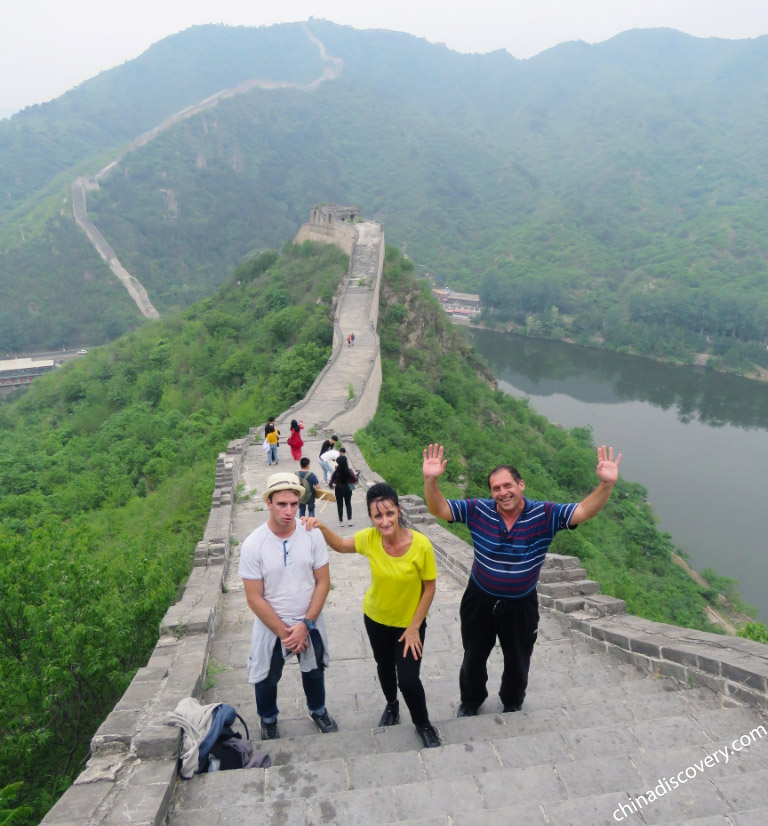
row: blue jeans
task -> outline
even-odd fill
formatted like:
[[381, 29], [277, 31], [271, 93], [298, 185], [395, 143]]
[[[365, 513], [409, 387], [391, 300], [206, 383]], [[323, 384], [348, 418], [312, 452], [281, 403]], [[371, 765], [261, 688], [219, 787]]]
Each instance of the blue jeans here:
[[324, 484], [327, 484], [329, 477], [332, 473], [333, 469], [329, 462], [327, 462], [320, 460], [319, 463], [323, 471], [324, 475]]
[[[257, 706], [257, 712], [265, 723], [271, 723], [276, 721], [280, 710], [277, 705], [277, 686], [281, 677], [285, 660], [283, 656], [281, 642], [277, 638], [267, 677], [255, 684], [255, 694]], [[319, 715], [325, 713], [324, 669], [322, 666], [308, 672], [301, 671], [302, 681], [308, 707], [311, 712]], [[310, 631], [310, 638], [314, 647], [318, 662], [322, 662], [324, 650], [321, 637], [318, 630]]]
[[299, 505], [299, 516], [302, 517], [306, 515], [310, 517], [315, 517], [315, 501], [316, 501], [313, 497], [308, 503]]
[[269, 450], [267, 454], [268, 460], [268, 464], [270, 465], [274, 462], [276, 465], [278, 462], [278, 445], [270, 445]]

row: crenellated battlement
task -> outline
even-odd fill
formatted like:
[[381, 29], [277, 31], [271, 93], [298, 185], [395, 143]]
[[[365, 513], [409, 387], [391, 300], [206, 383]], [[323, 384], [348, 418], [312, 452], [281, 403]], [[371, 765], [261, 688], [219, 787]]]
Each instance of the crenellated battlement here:
[[311, 210], [309, 222], [302, 225], [295, 239], [295, 243], [301, 243], [308, 240], [335, 244], [345, 251], [348, 255], [352, 254], [356, 236], [356, 224], [362, 221], [360, 210], [355, 207], [341, 206], [334, 204], [314, 206]]

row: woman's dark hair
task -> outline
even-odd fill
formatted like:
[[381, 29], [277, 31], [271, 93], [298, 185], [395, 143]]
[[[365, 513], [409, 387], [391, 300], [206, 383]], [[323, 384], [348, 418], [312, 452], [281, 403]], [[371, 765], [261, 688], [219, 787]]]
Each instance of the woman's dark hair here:
[[296, 431], [300, 431], [300, 427], [298, 422], [296, 419], [292, 419], [290, 424], [290, 428]]
[[[369, 488], [366, 494], [366, 503], [369, 516], [370, 516], [372, 505], [378, 502], [391, 502], [396, 508], [400, 509], [399, 499], [397, 493], [392, 487], [385, 483], [376, 483]], [[401, 511], [399, 516], [398, 523], [401, 527], [405, 527], [405, 522]]]
[[336, 460], [336, 468], [333, 473], [331, 478], [336, 486], [337, 484], [346, 485], [350, 483], [351, 477], [349, 465], [347, 457], [342, 454]]

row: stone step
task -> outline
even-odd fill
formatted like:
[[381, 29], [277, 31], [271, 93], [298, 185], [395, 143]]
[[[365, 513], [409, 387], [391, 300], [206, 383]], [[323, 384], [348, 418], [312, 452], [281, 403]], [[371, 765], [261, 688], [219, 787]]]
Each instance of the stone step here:
[[549, 553], [545, 559], [543, 567], [544, 569], [551, 568], [558, 568], [562, 569], [569, 568], [575, 568], [580, 567], [580, 560], [576, 557]]
[[560, 599], [555, 599], [553, 607], [559, 612], [564, 613], [570, 613], [584, 609], [585, 604], [585, 600], [583, 596], [573, 596]]
[[600, 617], [610, 616], [626, 613], [626, 602], [621, 599], [601, 594], [593, 594], [586, 597], [584, 601], [584, 607], [591, 614]]
[[[609, 823], [620, 803], [648, 792], [664, 778], [680, 773], [721, 747], [703, 731], [690, 741], [691, 731], [678, 718], [666, 728], [672, 738], [660, 742], [661, 729], [642, 740], [642, 731], [621, 726], [585, 729], [582, 741], [567, 731], [537, 732], [515, 738], [473, 738], [447, 742], [451, 732], [443, 729], [447, 741], [441, 748], [415, 751], [397, 729], [377, 730], [371, 752], [328, 756], [298, 765], [276, 762], [270, 769], [216, 773], [196, 777], [180, 785], [168, 826], [192, 826], [200, 822], [194, 818], [204, 810], [209, 822], [375, 824], [432, 823], [436, 817], [449, 817], [462, 824]], [[764, 805], [768, 772], [768, 750], [755, 750], [701, 769], [712, 773], [678, 794], [656, 802], [650, 823], [678, 823], [706, 815], [747, 812]], [[505, 715], [503, 720], [481, 728], [496, 736], [512, 715]], [[482, 717], [452, 721], [467, 731], [470, 723], [483, 723]], [[723, 725], [745, 725], [749, 721], [729, 719]], [[318, 735], [320, 741], [340, 739], [340, 735]], [[671, 806], [665, 819], [664, 805]], [[542, 805], [549, 821], [542, 818]]]
[[587, 580], [587, 574], [586, 570], [580, 567], [570, 568], [553, 568], [542, 568], [539, 578], [540, 583], [545, 584], [564, 581]]
[[[719, 708], [717, 697], [706, 689], [672, 690], [672, 680], [611, 682], [599, 689], [592, 688], [533, 691], [523, 710], [513, 714], [502, 714], [497, 698], [489, 699], [476, 717], [435, 719], [435, 724], [445, 745], [459, 745], [467, 743], [513, 741], [522, 760], [535, 763], [537, 750], [533, 740], [565, 742], [572, 753], [599, 752], [617, 742], [623, 750], [678, 745], [701, 745], [746, 727], [751, 716], [741, 707]], [[377, 688], [369, 711], [350, 714], [342, 707], [334, 715], [341, 729], [337, 734], [321, 735], [305, 714], [280, 720], [281, 739], [260, 742], [258, 724], [253, 707], [239, 710], [247, 720], [256, 750], [269, 753], [275, 765], [304, 765], [320, 760], [421, 750], [421, 742], [409, 720], [407, 710], [401, 702], [401, 724], [387, 729], [375, 727], [380, 710], [381, 701]], [[697, 707], [705, 709], [692, 721], [691, 715]]]
[[538, 590], [540, 595], [547, 596], [555, 599], [559, 599], [572, 596], [578, 596], [600, 593], [600, 583], [595, 581], [583, 579], [579, 580], [547, 583], [540, 583]]

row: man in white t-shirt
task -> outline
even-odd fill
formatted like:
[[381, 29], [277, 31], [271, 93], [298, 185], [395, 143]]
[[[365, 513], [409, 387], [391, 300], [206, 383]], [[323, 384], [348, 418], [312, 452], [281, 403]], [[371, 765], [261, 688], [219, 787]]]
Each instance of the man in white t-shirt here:
[[324, 670], [328, 663], [327, 635], [321, 611], [330, 588], [329, 559], [326, 544], [319, 530], [307, 531], [296, 519], [303, 487], [293, 473], [278, 473], [270, 476], [262, 496], [269, 512], [268, 520], [245, 539], [241, 551], [239, 573], [243, 579], [248, 604], [255, 614], [248, 665], [250, 683], [254, 683], [262, 740], [279, 738], [278, 726], [277, 688], [285, 660], [293, 655], [297, 656], [310, 715], [322, 733], [337, 731], [337, 726], [325, 707]]
[[336, 461], [341, 454], [338, 449], [332, 448], [322, 453], [320, 457], [320, 465], [323, 470], [325, 478], [323, 482], [327, 484], [330, 474], [331, 476], [336, 467]]

